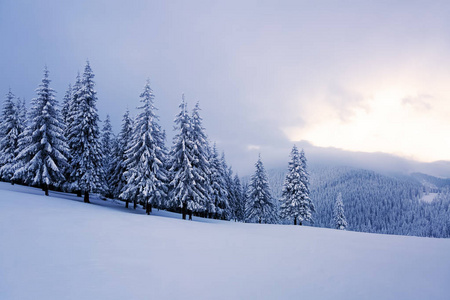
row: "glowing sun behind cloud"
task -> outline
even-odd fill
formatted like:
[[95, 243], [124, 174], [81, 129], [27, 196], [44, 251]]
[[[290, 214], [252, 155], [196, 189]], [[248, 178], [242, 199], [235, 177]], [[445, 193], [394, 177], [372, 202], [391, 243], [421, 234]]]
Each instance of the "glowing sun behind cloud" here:
[[348, 117], [343, 119], [336, 114], [332, 106], [322, 103], [307, 108], [307, 125], [302, 127], [286, 127], [282, 129], [291, 141], [308, 140], [317, 146], [326, 147], [333, 147], [355, 151], [391, 153], [422, 161], [432, 161], [450, 159], [450, 138], [446, 137], [450, 134], [450, 123], [448, 119], [450, 111], [444, 100], [440, 101], [429, 95], [412, 96], [404, 91], [393, 89], [389, 89], [375, 93], [371, 96], [365, 98], [362, 105], [354, 106]]

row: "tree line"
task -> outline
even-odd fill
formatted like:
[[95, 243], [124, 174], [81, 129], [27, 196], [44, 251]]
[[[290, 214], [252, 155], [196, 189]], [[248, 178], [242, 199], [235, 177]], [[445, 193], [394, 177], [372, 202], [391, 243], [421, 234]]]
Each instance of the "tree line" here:
[[227, 164], [224, 152], [220, 155], [216, 145], [210, 142], [203, 126], [198, 102], [190, 113], [183, 94], [175, 120], [176, 133], [170, 150], [166, 146], [166, 134], [160, 125], [154, 102], [155, 98], [148, 79], [140, 96], [140, 104], [136, 118], [131, 117], [128, 110], [124, 113], [120, 131], [117, 136], [113, 134], [109, 116], [104, 120], [102, 129], [99, 128], [100, 118], [96, 107], [97, 99], [93, 72], [88, 61], [82, 75], [78, 74], [74, 84], [69, 86], [63, 98], [61, 109], [55, 97], [55, 92], [50, 86], [49, 71], [45, 67], [42, 82], [36, 90], [37, 97], [31, 100], [30, 111], [26, 110], [25, 100], [16, 99], [10, 89], [4, 101], [0, 126], [0, 180], [39, 187], [48, 195], [51, 188], [84, 196], [84, 202], [89, 203], [90, 193], [99, 193], [106, 197], [123, 200], [127, 208], [131, 202], [134, 208], [141, 204], [149, 215], [154, 208], [180, 212], [183, 219], [192, 219], [192, 215], [208, 218], [263, 223], [277, 223], [284, 218], [294, 223], [313, 222], [314, 205], [310, 197], [308, 173], [305, 153], [293, 147], [281, 198], [278, 204], [271, 194], [265, 170], [260, 156], [255, 165], [256, 170], [248, 183], [243, 183]]

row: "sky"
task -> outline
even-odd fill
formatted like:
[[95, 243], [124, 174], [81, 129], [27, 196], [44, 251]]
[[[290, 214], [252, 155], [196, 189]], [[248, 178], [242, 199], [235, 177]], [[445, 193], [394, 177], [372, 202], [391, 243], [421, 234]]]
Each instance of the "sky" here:
[[159, 1], [40, 1], [0, 0], [0, 94], [5, 95], [10, 87], [16, 96], [31, 100], [42, 77], [44, 65], [48, 66], [53, 87], [60, 101], [69, 83], [73, 83], [78, 71], [82, 72], [87, 58], [95, 74], [100, 119], [110, 115], [115, 132], [119, 130], [122, 116], [127, 107], [134, 115], [146, 80], [150, 79], [161, 124], [168, 134], [168, 147], [173, 136], [173, 123], [183, 92], [191, 109], [199, 101], [206, 134], [223, 151], [234, 170], [243, 175], [252, 171], [259, 153], [268, 168], [287, 163], [291, 146], [302, 141], [317, 147], [363, 152], [381, 152], [424, 162], [450, 160], [450, 83], [450, 1]]

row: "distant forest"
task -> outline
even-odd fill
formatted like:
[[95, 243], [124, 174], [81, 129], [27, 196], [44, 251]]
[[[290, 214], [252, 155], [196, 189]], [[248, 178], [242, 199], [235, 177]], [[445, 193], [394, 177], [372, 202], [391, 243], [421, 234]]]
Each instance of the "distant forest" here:
[[[322, 227], [334, 227], [331, 222], [336, 195], [342, 193], [346, 216], [349, 230], [365, 232], [447, 238], [450, 237], [450, 179], [444, 179], [418, 173], [407, 175], [392, 174], [386, 175], [367, 170], [345, 167], [312, 166], [310, 172], [311, 198], [315, 205], [316, 209], [313, 226]], [[276, 170], [269, 170], [269, 179], [274, 197], [279, 198], [286, 170], [280, 169]], [[422, 201], [428, 195], [433, 197], [431, 202]]]

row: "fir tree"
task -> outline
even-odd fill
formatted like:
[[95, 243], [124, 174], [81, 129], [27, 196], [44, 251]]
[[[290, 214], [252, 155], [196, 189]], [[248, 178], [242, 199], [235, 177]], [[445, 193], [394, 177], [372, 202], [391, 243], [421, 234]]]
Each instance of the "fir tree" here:
[[233, 187], [232, 192], [233, 190], [234, 204], [234, 215], [236, 220], [241, 222], [245, 220], [245, 198], [243, 192], [243, 190], [239, 176], [236, 173], [233, 180]]
[[21, 132], [21, 126], [19, 114], [19, 107], [14, 101], [14, 94], [9, 90], [4, 101], [1, 115], [0, 132], [0, 180], [10, 181], [14, 173], [14, 163], [18, 148], [19, 136]]
[[227, 165], [224, 152], [222, 152], [221, 160], [222, 168], [222, 174], [224, 181], [224, 186], [227, 193], [226, 201], [222, 210], [223, 211], [222, 215], [222, 219], [228, 220], [236, 217], [234, 212], [235, 208], [235, 203], [236, 201], [233, 189], [233, 173], [232, 168]]
[[19, 126], [18, 124], [19, 131], [19, 135], [22, 134], [27, 126], [27, 115], [26, 102], [24, 98], [21, 101], [19, 97], [17, 101], [18, 114]]
[[197, 207], [196, 211], [206, 212], [210, 200], [209, 197], [211, 191], [209, 183], [210, 165], [208, 158], [209, 152], [208, 150], [209, 146], [206, 134], [202, 124], [202, 119], [200, 115], [200, 110], [199, 103], [197, 102], [192, 112], [191, 119], [191, 132], [190, 139], [192, 143], [192, 173], [194, 177], [195, 186], [193, 192], [194, 202], [197, 203]]
[[166, 195], [167, 191], [166, 183], [168, 179], [164, 163], [166, 159], [166, 153], [164, 145], [164, 135], [158, 123], [158, 118], [155, 113], [154, 100], [154, 96], [148, 80], [140, 97], [143, 104], [137, 117], [134, 125], [135, 129], [129, 148], [126, 153], [127, 158], [126, 163], [128, 170], [125, 174], [127, 181], [124, 192], [121, 195], [122, 198], [129, 198], [134, 200], [134, 208], [138, 200], [146, 207], [147, 214], [151, 213], [152, 205], [156, 205], [161, 206], [162, 202]]
[[131, 143], [132, 134], [133, 130], [133, 121], [129, 115], [129, 110], [127, 109], [123, 117], [121, 130], [117, 139], [116, 147], [114, 151], [113, 169], [111, 172], [110, 185], [113, 189], [113, 196], [126, 201], [126, 208], [128, 208], [129, 199], [125, 197], [125, 199], [120, 196], [125, 189], [127, 181], [125, 174], [128, 170], [126, 160], [126, 152], [129, 147]]
[[54, 90], [49, 87], [50, 81], [48, 77], [49, 71], [45, 68], [44, 73], [44, 77], [38, 89], [36, 90], [38, 97], [32, 100], [32, 106], [29, 115], [30, 123], [26, 129], [24, 136], [26, 136], [26, 145], [16, 158], [20, 166], [15, 173], [14, 177], [24, 178], [26, 183], [41, 186], [47, 196], [49, 186], [59, 186], [64, 179], [63, 171], [67, 163], [66, 157], [68, 150], [64, 135], [64, 127], [60, 113], [57, 107], [58, 104], [54, 96]]
[[63, 99], [63, 103], [61, 111], [62, 116], [64, 124], [68, 125], [68, 119], [70, 110], [70, 106], [72, 101], [72, 87], [70, 83]]
[[65, 114], [65, 130], [64, 134], [66, 138], [69, 147], [68, 166], [64, 172], [67, 181], [66, 185], [66, 189], [70, 191], [74, 190], [77, 191], [79, 197], [81, 197], [81, 191], [78, 183], [78, 179], [74, 177], [78, 168], [77, 162], [72, 159], [80, 153], [80, 142], [79, 138], [80, 132], [80, 128], [76, 126], [78, 121], [77, 117], [80, 109], [80, 95], [82, 83], [80, 74], [78, 72], [75, 83], [67, 93], [66, 96], [70, 95], [70, 99], [65, 100], [63, 108], [63, 118]]
[[210, 206], [208, 209], [209, 213], [214, 215], [214, 218], [219, 219], [226, 215], [225, 209], [229, 206], [227, 196], [228, 198], [228, 194], [224, 175], [223, 165], [218, 153], [216, 146], [215, 143], [211, 152], [210, 160], [211, 176], [210, 175], [211, 195], [210, 194], [211, 201]]
[[274, 213], [275, 207], [274, 203], [273, 203], [267, 178], [267, 174], [264, 167], [260, 156], [256, 164], [255, 163], [256, 170], [254, 174], [251, 178], [248, 188], [248, 192], [246, 210], [246, 220], [250, 222], [269, 223], [273, 223], [276, 218]]
[[[17, 101], [18, 117], [18, 125], [17, 130], [19, 134], [18, 135], [18, 146], [15, 152], [15, 157], [17, 157], [20, 152], [25, 148], [23, 146], [20, 142], [21, 138], [23, 138], [28, 123], [27, 114], [26, 103], [25, 99], [20, 100], [20, 97]], [[16, 159], [15, 162], [17, 162]]]
[[72, 154], [71, 169], [71, 179], [73, 180], [75, 189], [84, 192], [84, 202], [89, 203], [89, 192], [100, 192], [102, 187], [103, 178], [102, 155], [101, 151], [100, 132], [98, 124], [99, 120], [96, 104], [97, 100], [96, 92], [94, 89], [94, 75], [88, 61], [85, 68], [79, 87], [76, 85], [74, 88], [74, 95], [71, 112], [69, 116], [69, 122], [71, 126], [69, 134], [69, 145]]
[[342, 230], [346, 229], [348, 224], [347, 223], [346, 218], [344, 214], [344, 206], [341, 193], [339, 193], [336, 200], [333, 212], [333, 224], [334, 228]]
[[186, 214], [190, 211], [196, 211], [201, 208], [200, 204], [195, 201], [200, 197], [196, 197], [197, 192], [196, 188], [194, 172], [192, 165], [195, 158], [193, 157], [194, 145], [191, 139], [191, 133], [192, 129], [191, 124], [191, 119], [187, 112], [187, 106], [183, 95], [181, 104], [180, 105], [180, 112], [176, 117], [175, 122], [176, 126], [175, 128], [179, 133], [175, 136], [170, 156], [170, 166], [169, 170], [170, 174], [170, 187], [171, 191], [167, 206], [180, 207], [182, 211], [182, 218], [186, 220]]
[[298, 219], [301, 226], [303, 221], [312, 221], [312, 212], [314, 212], [314, 206], [309, 197], [309, 190], [308, 186], [309, 184], [308, 175], [306, 171], [306, 159], [303, 150], [301, 155], [296, 147], [295, 144], [291, 152], [291, 160], [289, 163], [288, 169], [283, 186], [280, 210], [281, 217], [285, 219], [293, 219], [295, 226], [297, 223]]
[[[13, 175], [16, 170], [24, 166], [25, 162], [24, 160], [17, 160], [18, 155], [28, 146], [29, 142], [29, 138], [26, 134], [26, 129], [28, 125], [27, 112], [25, 101], [25, 99], [18, 99], [17, 103], [18, 111], [18, 133], [19, 131], [18, 140], [18, 144], [17, 148], [15, 152], [15, 158], [13, 162]], [[16, 176], [14, 174], [12, 179], [11, 177], [11, 183], [14, 184], [14, 182], [23, 183], [25, 182], [25, 178], [21, 176], [26, 174]]]
[[102, 147], [103, 163], [102, 163], [104, 171], [105, 176], [104, 180], [103, 189], [104, 195], [107, 197], [112, 197], [112, 186], [110, 186], [111, 179], [110, 181], [111, 174], [113, 158], [113, 149], [114, 135], [113, 135], [111, 123], [109, 115], [107, 115], [105, 122], [104, 120], [104, 125], [102, 129], [102, 141], [101, 145]]
[[247, 209], [249, 202], [249, 197], [248, 199], [249, 191], [249, 186], [248, 182], [243, 182], [242, 185], [242, 208], [243, 212], [242, 219], [243, 222], [247, 222], [251, 221], [247, 219]]

